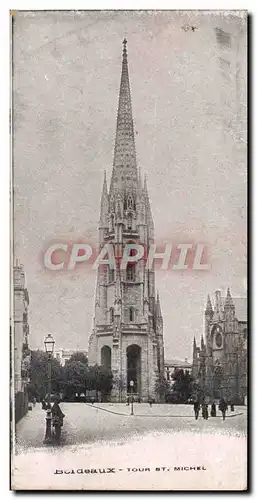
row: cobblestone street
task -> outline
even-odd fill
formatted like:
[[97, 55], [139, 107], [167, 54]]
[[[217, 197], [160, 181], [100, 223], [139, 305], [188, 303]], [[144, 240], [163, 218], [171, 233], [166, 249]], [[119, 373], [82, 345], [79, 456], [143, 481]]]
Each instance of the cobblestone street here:
[[[134, 404], [134, 415], [130, 415], [130, 407], [125, 404], [113, 404], [109, 403], [92, 405], [83, 403], [62, 403], [61, 408], [65, 415], [62, 439], [63, 445], [90, 443], [102, 440], [125, 440], [136, 435], [142, 435], [154, 431], [177, 432], [194, 432], [213, 433], [217, 432], [236, 435], [244, 435], [246, 426], [246, 407], [237, 407], [234, 412], [228, 411], [226, 419], [223, 423], [219, 410], [216, 418], [210, 418], [206, 422], [200, 415], [199, 420], [195, 421], [192, 405], [154, 405], [150, 408], [148, 404]], [[17, 425], [17, 447], [42, 447], [45, 429], [45, 412], [41, 409], [41, 405], [37, 404]]]
[[[151, 409], [148, 404], [134, 404], [134, 415], [130, 415], [130, 407], [123, 404], [107, 404], [64, 403], [60, 406], [65, 414], [61, 446], [47, 446], [43, 444], [45, 429], [45, 413], [39, 404], [18, 423], [16, 434], [16, 451], [13, 461], [15, 472], [15, 483], [13, 487], [19, 489], [46, 489], [45, 484], [51, 484], [54, 489], [144, 489], [144, 484], [159, 489], [181, 489], [181, 474], [186, 474], [185, 483], [182, 478], [183, 489], [208, 489], [211, 483], [213, 489], [244, 488], [246, 483], [246, 439], [247, 407], [237, 407], [233, 413], [229, 411], [224, 422], [219, 411], [217, 417], [206, 421], [201, 418], [195, 422], [192, 405], [153, 405]], [[152, 474], [145, 477], [146, 471]], [[108, 474], [109, 467], [112, 473]]]

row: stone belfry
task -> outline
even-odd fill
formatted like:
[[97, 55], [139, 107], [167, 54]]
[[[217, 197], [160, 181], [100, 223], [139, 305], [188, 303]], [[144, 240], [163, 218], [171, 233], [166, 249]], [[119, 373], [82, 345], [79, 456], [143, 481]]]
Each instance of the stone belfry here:
[[161, 310], [160, 299], [155, 290], [155, 273], [153, 268], [147, 270], [145, 257], [134, 263], [128, 262], [126, 269], [121, 268], [120, 264], [125, 244], [139, 244], [144, 246], [147, 255], [150, 244], [154, 242], [154, 228], [146, 180], [142, 183], [140, 172], [137, 167], [128, 67], [126, 41], [124, 39], [122, 65], [113, 166], [109, 192], [105, 173], [102, 192], [99, 227], [99, 248], [101, 249], [107, 244], [113, 245], [115, 257], [115, 269], [111, 269], [109, 265], [99, 265], [97, 272], [94, 325], [89, 341], [89, 364], [101, 364], [111, 369], [114, 377], [111, 397], [112, 401], [124, 401], [128, 393], [133, 392], [143, 401], [156, 397], [155, 386], [157, 377], [164, 372], [163, 320]]

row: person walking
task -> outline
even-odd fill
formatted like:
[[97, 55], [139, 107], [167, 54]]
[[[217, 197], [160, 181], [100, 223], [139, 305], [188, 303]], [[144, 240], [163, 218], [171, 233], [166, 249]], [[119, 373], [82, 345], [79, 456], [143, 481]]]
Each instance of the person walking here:
[[208, 405], [204, 402], [202, 405], [202, 415], [203, 419], [207, 420], [209, 416], [208, 411]]
[[197, 420], [199, 416], [200, 406], [200, 405], [199, 401], [195, 401], [197, 402], [194, 402], [194, 407], [195, 419]]
[[214, 401], [211, 406], [211, 415], [212, 417], [216, 417], [216, 405]]
[[220, 410], [222, 414], [223, 420], [225, 420], [227, 408], [228, 408], [226, 401], [225, 402], [224, 398], [221, 398], [219, 405], [219, 410]]
[[45, 400], [43, 397], [42, 402], [42, 410], [46, 410], [47, 409], [47, 405]]
[[62, 425], [63, 427], [63, 419], [65, 416], [62, 411], [59, 405], [59, 399], [55, 397], [55, 400], [51, 410], [52, 414], [52, 423], [55, 430], [55, 439], [57, 444], [60, 444], [61, 430]]

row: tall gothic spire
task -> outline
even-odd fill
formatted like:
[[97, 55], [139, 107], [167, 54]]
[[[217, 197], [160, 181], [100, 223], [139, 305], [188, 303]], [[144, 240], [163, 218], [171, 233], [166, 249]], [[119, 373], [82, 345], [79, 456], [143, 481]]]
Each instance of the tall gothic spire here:
[[130, 89], [127, 56], [127, 40], [123, 39], [123, 52], [122, 67], [118, 107], [116, 133], [114, 155], [113, 167], [110, 190], [110, 194], [112, 194], [114, 190], [122, 190], [128, 187], [132, 187], [136, 188], [138, 180], [137, 174], [136, 157], [133, 121]]
[[107, 224], [108, 206], [108, 193], [106, 175], [106, 170], [104, 173], [104, 179], [101, 198], [100, 218], [100, 226], [104, 226]]
[[207, 314], [212, 314], [213, 312], [212, 304], [210, 298], [209, 294], [208, 294], [206, 307], [205, 312]]
[[194, 335], [193, 346], [193, 359], [196, 359], [197, 357], [197, 348], [195, 336]]

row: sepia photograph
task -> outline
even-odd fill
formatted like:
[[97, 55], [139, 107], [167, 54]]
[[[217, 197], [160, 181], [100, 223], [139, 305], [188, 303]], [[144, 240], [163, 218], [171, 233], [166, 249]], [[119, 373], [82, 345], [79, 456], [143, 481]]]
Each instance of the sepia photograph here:
[[248, 487], [247, 439], [248, 413], [247, 200], [247, 45], [248, 15], [246, 10], [71, 10], [19, 11], [10, 11], [11, 33], [11, 243], [11, 302], [10, 327], [11, 349], [11, 488], [15, 491], [246, 491]]

